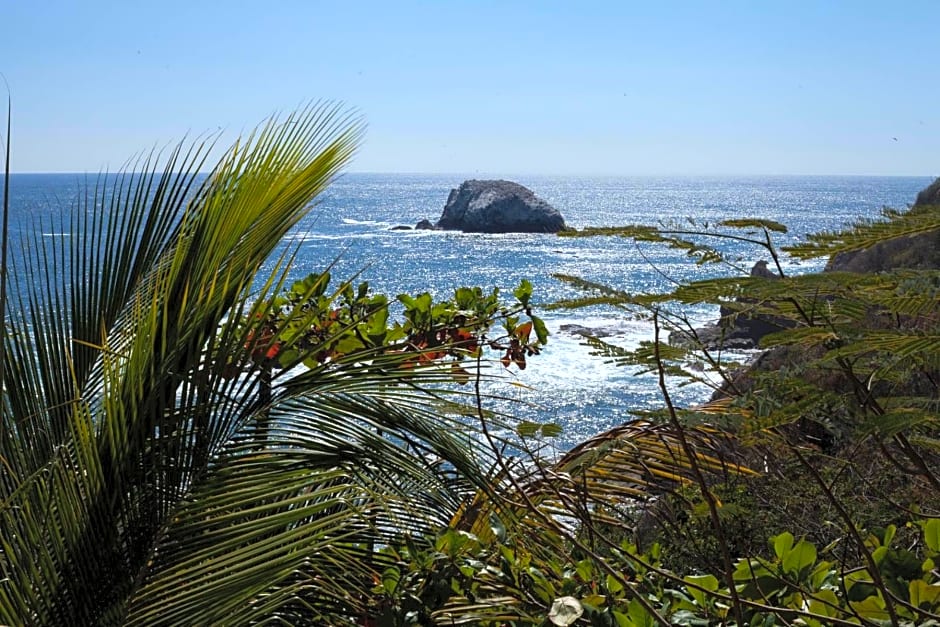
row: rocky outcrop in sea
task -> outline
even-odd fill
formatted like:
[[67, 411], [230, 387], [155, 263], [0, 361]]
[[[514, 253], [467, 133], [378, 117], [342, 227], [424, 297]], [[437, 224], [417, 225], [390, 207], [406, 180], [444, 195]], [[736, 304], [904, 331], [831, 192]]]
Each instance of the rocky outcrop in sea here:
[[560, 212], [527, 188], [517, 183], [503, 180], [467, 180], [451, 191], [439, 220], [433, 226], [426, 219], [419, 222], [416, 228], [429, 228], [481, 233], [554, 233], [567, 229], [565, 221]]
[[[747, 306], [751, 301], [746, 298], [738, 298], [737, 307], [721, 306], [719, 322], [695, 330], [694, 336], [675, 333], [670, 336], [669, 341], [674, 345], [694, 349], [701, 345], [711, 350], [719, 349], [744, 350], [756, 349], [764, 336], [792, 326], [789, 321], [771, 315], [747, 313]], [[778, 275], [769, 269], [766, 261], [760, 260], [751, 268], [750, 276], [771, 279], [779, 279]]]

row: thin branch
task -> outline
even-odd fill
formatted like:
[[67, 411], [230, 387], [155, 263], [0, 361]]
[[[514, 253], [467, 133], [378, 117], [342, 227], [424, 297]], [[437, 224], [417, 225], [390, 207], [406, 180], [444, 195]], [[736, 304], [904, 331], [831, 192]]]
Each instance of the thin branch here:
[[711, 493], [703, 473], [699, 467], [695, 452], [687, 439], [685, 430], [678, 418], [676, 410], [669, 393], [665, 378], [665, 372], [660, 355], [660, 328], [658, 316], [658, 311], [653, 313], [655, 358], [658, 365], [659, 384], [672, 424], [708, 506], [712, 525], [721, 551], [726, 582], [733, 601], [733, 607], [739, 624], [744, 624], [743, 612], [738, 593], [733, 577], [734, 569], [724, 532], [718, 513], [718, 508], [715, 498]]
[[885, 602], [885, 608], [890, 617], [892, 625], [896, 626], [900, 624], [892, 595], [886, 586], [872, 554], [868, 549], [851, 516], [833, 492], [819, 472], [806, 458], [797, 446], [791, 446], [791, 450], [804, 468], [806, 468], [838, 513], [848, 528], [850, 534], [856, 543], [866, 562], [868, 571], [876, 587], [881, 592]]

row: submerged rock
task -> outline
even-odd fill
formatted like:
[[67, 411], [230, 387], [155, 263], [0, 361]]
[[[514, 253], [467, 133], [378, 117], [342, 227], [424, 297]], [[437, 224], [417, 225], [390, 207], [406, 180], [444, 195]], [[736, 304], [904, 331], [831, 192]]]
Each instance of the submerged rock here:
[[583, 325], [570, 323], [560, 325], [560, 331], [564, 333], [584, 337], [605, 338], [623, 334], [625, 330], [611, 325], [599, 327], [590, 327]]
[[[737, 299], [737, 306], [729, 306], [723, 305], [720, 309], [720, 319], [718, 323], [695, 329], [693, 334], [672, 333], [668, 339], [671, 344], [694, 350], [700, 346], [713, 350], [750, 350], [757, 349], [763, 336], [794, 326], [791, 321], [764, 313], [753, 313], [748, 311], [748, 304], [754, 304], [752, 300], [743, 297]], [[770, 269], [766, 261], [760, 259], [751, 269], [750, 276], [779, 280], [779, 276]]]
[[553, 233], [567, 229], [563, 215], [527, 188], [519, 184], [503, 180], [468, 180], [451, 191], [441, 216], [435, 226], [442, 229], [484, 233]]

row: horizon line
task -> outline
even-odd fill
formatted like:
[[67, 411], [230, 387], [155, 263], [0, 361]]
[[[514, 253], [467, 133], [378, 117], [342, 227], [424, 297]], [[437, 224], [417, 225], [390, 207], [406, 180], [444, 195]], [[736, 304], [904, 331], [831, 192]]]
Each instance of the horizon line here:
[[[444, 177], [448, 176], [463, 177], [547, 177], [570, 178], [741, 178], [764, 177], [795, 178], [827, 177], [836, 178], [940, 178], [940, 174], [889, 174], [867, 173], [717, 173], [568, 173], [546, 172], [502, 172], [481, 170], [440, 172], [428, 171], [391, 171], [369, 170], [348, 170], [340, 173], [338, 177], [349, 175], [422, 176]], [[96, 171], [63, 170], [43, 171], [29, 170], [27, 171], [11, 171], [10, 175], [55, 175], [96, 176], [141, 173], [118, 170], [114, 171]], [[212, 170], [197, 172], [204, 175], [210, 174]]]

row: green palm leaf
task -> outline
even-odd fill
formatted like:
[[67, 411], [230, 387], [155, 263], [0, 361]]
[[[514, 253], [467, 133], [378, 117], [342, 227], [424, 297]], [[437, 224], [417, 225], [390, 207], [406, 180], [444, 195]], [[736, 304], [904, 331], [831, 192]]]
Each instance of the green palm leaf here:
[[[273, 119], [228, 152], [206, 178], [199, 175], [208, 145], [172, 151], [160, 166], [154, 154], [134, 166], [142, 171], [101, 180], [57, 230], [72, 235], [52, 240], [36, 236], [16, 262], [15, 301], [4, 342], [7, 367], [0, 434], [0, 623], [41, 624], [304, 621], [335, 624], [361, 613], [378, 559], [372, 549], [403, 531], [423, 532], [446, 521], [465, 493], [484, 484], [485, 455], [464, 427], [441, 416], [437, 402], [420, 388], [444, 377], [432, 368], [403, 373], [394, 356], [354, 355], [302, 373], [286, 372], [264, 385], [261, 367], [251, 356], [251, 327], [236, 323], [282, 287], [291, 255], [282, 256], [271, 276], [255, 278], [263, 263], [352, 155], [362, 130], [358, 120], [334, 106], [315, 105], [281, 120]], [[260, 424], [268, 425], [263, 444], [257, 439]]]

